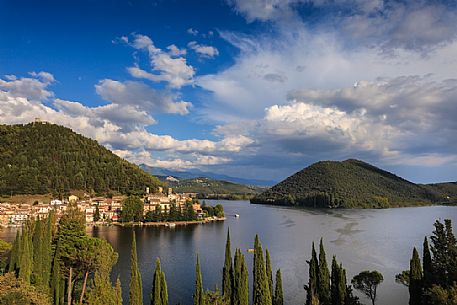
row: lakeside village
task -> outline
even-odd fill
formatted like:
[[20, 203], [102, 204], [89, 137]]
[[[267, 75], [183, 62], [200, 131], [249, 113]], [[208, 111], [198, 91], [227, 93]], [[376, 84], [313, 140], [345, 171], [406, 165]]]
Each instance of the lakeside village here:
[[[57, 218], [63, 215], [69, 204], [76, 204], [80, 211], [85, 214], [86, 224], [109, 224], [144, 220], [144, 222], [173, 226], [177, 223], [187, 224], [191, 222], [196, 222], [200, 223], [213, 221], [224, 220], [223, 208], [220, 204], [215, 207], [207, 206], [204, 201], [202, 205], [196, 198], [196, 193], [173, 193], [172, 188], [168, 188], [165, 193], [163, 188], [159, 187], [156, 193], [150, 193], [150, 189], [147, 186], [145, 194], [142, 198], [136, 197], [119, 196], [105, 197], [91, 197], [87, 195], [82, 198], [72, 195], [62, 200], [58, 199], [53, 199], [48, 203], [36, 201], [32, 204], [20, 203], [9, 203], [7, 201], [0, 203], [0, 226], [9, 227], [20, 226], [29, 219], [45, 218], [51, 211], [55, 210]], [[132, 210], [139, 216], [132, 215]], [[129, 214], [127, 220], [125, 214]]]

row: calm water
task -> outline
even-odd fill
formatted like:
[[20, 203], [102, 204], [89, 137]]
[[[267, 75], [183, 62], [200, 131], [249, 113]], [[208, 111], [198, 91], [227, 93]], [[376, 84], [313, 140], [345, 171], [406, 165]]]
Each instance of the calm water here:
[[[160, 257], [167, 279], [171, 304], [180, 303], [184, 305], [191, 304], [194, 285], [195, 262], [197, 253], [201, 259], [204, 286], [210, 290], [220, 286], [224, 256], [226, 232], [230, 228], [232, 248], [239, 247], [244, 251], [250, 272], [252, 267], [252, 254], [245, 251], [252, 246], [255, 234], [259, 234], [264, 247], [268, 248], [271, 254], [273, 269], [282, 269], [285, 304], [290, 305], [303, 304], [305, 299], [304, 285], [306, 281], [308, 269], [306, 261], [310, 257], [312, 241], [318, 242], [320, 238], [324, 238], [328, 263], [334, 254], [346, 269], [349, 278], [361, 271], [368, 269], [375, 269], [382, 272], [385, 280], [379, 289], [377, 304], [384, 305], [408, 304], [408, 290], [394, 281], [395, 274], [408, 267], [413, 245], [421, 249], [424, 236], [431, 234], [435, 219], [451, 218], [457, 228], [457, 207], [429, 207], [376, 210], [304, 210], [256, 205], [251, 205], [245, 201], [220, 201], [224, 206], [227, 217], [225, 222], [174, 228], [136, 227], [137, 245], [140, 268], [142, 275], [145, 304], [149, 304], [149, 299], [155, 258]], [[93, 235], [107, 239], [121, 256], [114, 270], [115, 277], [120, 274], [124, 290], [123, 295], [127, 302], [128, 292], [132, 228], [115, 227], [98, 227], [91, 229]], [[4, 237], [11, 237], [14, 233], [8, 230], [1, 233]], [[240, 218], [232, 217], [235, 213], [240, 214]], [[368, 305], [368, 300], [362, 297], [362, 301]]]

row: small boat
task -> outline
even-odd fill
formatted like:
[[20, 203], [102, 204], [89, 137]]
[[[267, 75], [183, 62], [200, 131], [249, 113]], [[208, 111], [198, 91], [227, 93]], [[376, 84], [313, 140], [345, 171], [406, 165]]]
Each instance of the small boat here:
[[235, 219], [236, 218], [239, 218], [241, 216], [238, 214], [234, 214]]
[[247, 252], [252, 253], [256, 252], [255, 251], [254, 249], [248, 249]]
[[174, 223], [170, 223], [167, 225], [171, 228], [177, 227], [176, 226], [176, 224]]

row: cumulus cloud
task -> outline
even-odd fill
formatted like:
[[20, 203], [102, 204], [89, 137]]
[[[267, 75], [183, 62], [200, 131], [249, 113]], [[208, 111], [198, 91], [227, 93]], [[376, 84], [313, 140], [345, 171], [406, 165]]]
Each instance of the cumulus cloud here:
[[[110, 103], [102, 106], [90, 107], [79, 102], [69, 101], [57, 98], [49, 102], [48, 97], [54, 95], [34, 95], [32, 99], [28, 90], [16, 90], [17, 84], [25, 79], [9, 76], [2, 84], [2, 88], [16, 88], [10, 91], [0, 90], [0, 123], [9, 124], [22, 124], [31, 122], [37, 117], [50, 122], [71, 128], [77, 132], [94, 139], [111, 149], [120, 156], [134, 162], [147, 163], [151, 165], [161, 164], [166, 165], [171, 160], [154, 157], [150, 154], [163, 152], [171, 156], [178, 156], [174, 160], [182, 160], [181, 165], [187, 168], [192, 167], [198, 167], [225, 163], [230, 161], [229, 154], [240, 151], [244, 147], [254, 142], [246, 136], [227, 136], [218, 141], [199, 139], [178, 140], [168, 135], [157, 135], [149, 132], [144, 128], [155, 122], [149, 113], [167, 112], [185, 114], [190, 104], [183, 102], [174, 102], [172, 98], [141, 83], [135, 82], [122, 82], [110, 80], [102, 80], [96, 86], [97, 93]], [[49, 83], [45, 83], [40, 88], [46, 91]], [[180, 164], [174, 161], [176, 167]]]
[[188, 65], [186, 59], [179, 55], [184, 55], [183, 51], [178, 49], [175, 45], [169, 46], [169, 53], [157, 48], [149, 37], [145, 35], [135, 34], [133, 36], [133, 40], [128, 42], [133, 48], [146, 51], [149, 56], [151, 68], [152, 72], [148, 72], [136, 66], [128, 68], [128, 72], [134, 77], [139, 78], [144, 78], [156, 82], [167, 82], [171, 88], [180, 88], [185, 85], [192, 84], [195, 71], [191, 65]]
[[188, 47], [193, 50], [200, 55], [204, 57], [212, 58], [220, 54], [217, 48], [211, 46], [200, 44], [195, 41], [192, 41], [188, 43]]
[[14, 76], [10, 75], [6, 76], [6, 80], [0, 79], [0, 89], [4, 90], [13, 96], [20, 97], [25, 97], [31, 100], [36, 101], [47, 99], [52, 97], [53, 93], [47, 89], [50, 84], [54, 82], [54, 78], [52, 74], [45, 72], [32, 72], [29, 74], [33, 77], [31, 78], [26, 77], [18, 79]]

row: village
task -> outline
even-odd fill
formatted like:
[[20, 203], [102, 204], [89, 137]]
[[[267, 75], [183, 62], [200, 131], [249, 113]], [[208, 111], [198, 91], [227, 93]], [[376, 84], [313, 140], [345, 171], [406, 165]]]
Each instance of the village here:
[[[128, 197], [124, 196], [100, 197], [90, 197], [88, 194], [81, 198], [75, 195], [71, 195], [63, 199], [53, 199], [48, 203], [36, 201], [32, 204], [26, 203], [9, 203], [7, 201], [0, 203], [0, 226], [8, 227], [20, 226], [29, 219], [45, 218], [53, 209], [59, 218], [65, 211], [70, 203], [77, 205], [78, 209], [84, 213], [87, 224], [106, 223], [116, 223], [120, 221], [123, 204], [123, 201]], [[196, 193], [173, 193], [172, 188], [164, 189], [160, 186], [156, 192], [150, 193], [150, 188], [146, 188], [145, 194], [142, 198], [144, 205], [144, 209], [143, 214], [145, 215], [149, 212], [154, 212], [157, 210], [163, 213], [168, 213], [174, 204], [177, 210], [182, 210], [190, 204], [198, 219], [203, 221], [205, 214], [199, 202], [195, 200]]]

